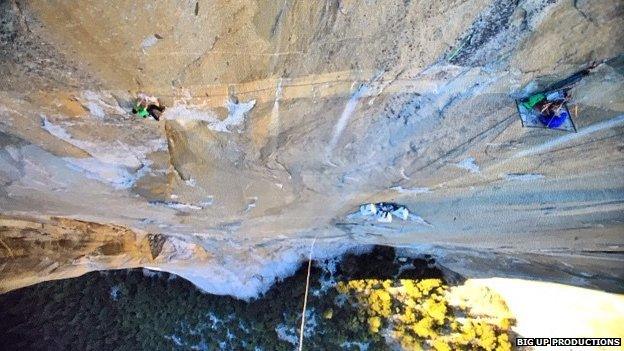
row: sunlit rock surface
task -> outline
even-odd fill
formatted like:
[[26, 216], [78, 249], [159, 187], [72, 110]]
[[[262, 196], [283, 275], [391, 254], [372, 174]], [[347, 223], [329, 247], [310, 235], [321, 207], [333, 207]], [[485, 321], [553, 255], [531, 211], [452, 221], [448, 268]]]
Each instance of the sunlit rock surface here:
[[[314, 257], [330, 257], [358, 244], [383, 244], [412, 247], [439, 256], [439, 260], [469, 278], [509, 276], [549, 281], [622, 293], [624, 234], [624, 58], [624, 11], [621, 1], [415, 1], [196, 1], [96, 1], [2, 2], [0, 108], [0, 290], [5, 291], [45, 280], [75, 276], [93, 270], [144, 266], [178, 273], [207, 291], [247, 298], [267, 289], [274, 277], [292, 274], [316, 237]], [[521, 128], [513, 98], [590, 67], [590, 73], [572, 87], [569, 104], [579, 133]], [[424, 221], [368, 222], [350, 217], [362, 204], [384, 201], [401, 203]], [[140, 91], [160, 97], [168, 107], [161, 121], [143, 120], [130, 114], [132, 96]]]

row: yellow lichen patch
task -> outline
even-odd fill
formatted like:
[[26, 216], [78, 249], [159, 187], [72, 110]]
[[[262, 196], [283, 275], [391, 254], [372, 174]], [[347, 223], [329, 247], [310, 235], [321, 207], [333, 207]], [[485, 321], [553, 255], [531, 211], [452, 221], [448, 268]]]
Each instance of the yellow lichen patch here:
[[443, 341], [439, 339], [437, 339], [431, 342], [434, 349], [438, 351], [452, 351], [448, 344], [447, 344]]
[[[424, 338], [436, 336], [433, 327], [433, 322], [431, 318], [427, 317], [423, 317], [415, 323], [411, 325], [411, 329], [416, 335]], [[404, 332], [408, 329], [400, 330]]]
[[493, 306], [475, 306], [484, 302], [465, 297], [475, 294], [465, 289], [449, 288], [441, 279], [407, 280], [389, 280], [365, 279], [339, 282], [336, 287], [339, 292], [347, 296], [350, 301], [362, 307], [361, 320], [367, 322], [369, 331], [374, 334], [380, 333], [394, 340], [402, 349], [410, 350], [433, 349], [439, 351], [448, 351], [457, 349], [506, 351], [511, 349], [509, 335], [513, 319], [502, 299], [489, 290], [480, 292]]
[[375, 333], [379, 332], [379, 328], [381, 327], [381, 319], [378, 317], [370, 317], [368, 320], [369, 329], [371, 333]]
[[379, 289], [374, 289], [370, 294], [368, 298], [368, 302], [370, 307], [375, 313], [375, 314], [386, 318], [390, 316], [391, 310], [390, 312], [391, 304], [391, 297], [389, 293], [385, 290]]

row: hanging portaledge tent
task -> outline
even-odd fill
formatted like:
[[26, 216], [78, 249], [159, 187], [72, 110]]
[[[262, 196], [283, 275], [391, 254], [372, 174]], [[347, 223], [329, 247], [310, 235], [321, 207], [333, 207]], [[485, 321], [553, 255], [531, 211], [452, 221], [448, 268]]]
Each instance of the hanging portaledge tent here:
[[567, 94], [565, 90], [554, 90], [546, 92], [535, 93], [525, 98], [516, 100], [516, 104], [522, 123], [523, 127], [531, 127], [540, 128], [561, 130], [573, 132], [577, 131], [566, 103]]

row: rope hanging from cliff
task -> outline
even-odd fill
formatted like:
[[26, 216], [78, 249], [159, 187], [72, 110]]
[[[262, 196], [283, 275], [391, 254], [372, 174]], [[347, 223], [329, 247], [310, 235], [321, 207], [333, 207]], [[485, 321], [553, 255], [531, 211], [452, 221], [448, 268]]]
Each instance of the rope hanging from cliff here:
[[303, 341], [305, 321], [305, 317], [307, 305], [307, 300], [309, 288], [310, 277], [312, 260], [312, 256], [313, 250], [317, 237], [315, 237], [311, 245], [310, 250], [308, 264], [305, 290], [303, 307], [302, 314], [300, 329], [299, 344], [298, 350], [301, 351], [303, 350]]

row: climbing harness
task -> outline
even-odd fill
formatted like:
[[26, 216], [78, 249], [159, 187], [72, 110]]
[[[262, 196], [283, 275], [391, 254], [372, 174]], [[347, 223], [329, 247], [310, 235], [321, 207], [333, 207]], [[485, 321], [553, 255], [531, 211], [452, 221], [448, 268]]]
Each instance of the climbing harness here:
[[309, 255], [307, 272], [305, 292], [304, 296], [304, 300], [302, 314], [300, 329], [299, 344], [298, 351], [302, 351], [303, 347], [303, 341], [305, 321], [305, 317], [307, 305], [307, 300], [309, 288], [310, 277], [312, 260], [312, 256], [313, 250], [317, 237], [315, 237], [311, 245]]

